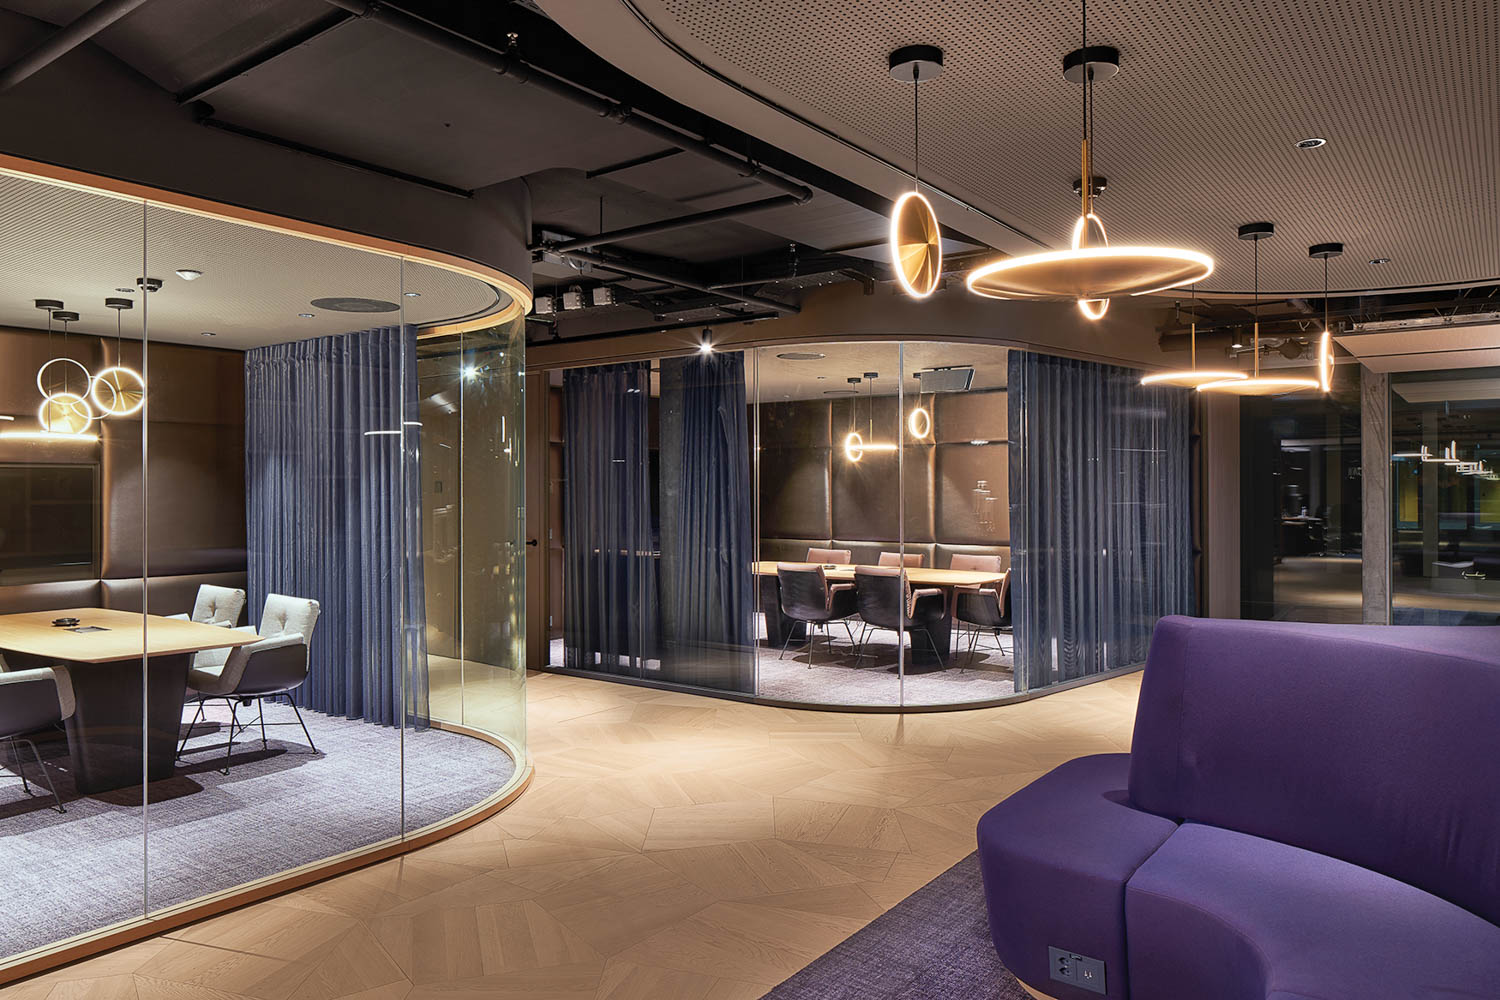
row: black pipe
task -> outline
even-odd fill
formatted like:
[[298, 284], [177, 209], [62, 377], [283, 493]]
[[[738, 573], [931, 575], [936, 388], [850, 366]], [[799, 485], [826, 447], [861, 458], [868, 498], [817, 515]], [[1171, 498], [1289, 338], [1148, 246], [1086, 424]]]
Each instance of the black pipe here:
[[721, 150], [704, 140], [637, 114], [624, 104], [600, 97], [529, 64], [517, 56], [500, 52], [396, 8], [368, 0], [324, 0], [345, 11], [399, 31], [480, 65], [519, 84], [534, 86], [603, 117], [639, 130], [662, 141], [734, 170], [742, 176], [750, 177], [806, 202], [814, 195], [811, 189], [763, 168], [751, 161]]
[[[205, 126], [339, 164], [343, 166], [420, 186], [448, 195], [467, 199], [472, 197], [472, 192], [461, 188], [364, 161], [217, 119], [207, 115], [195, 115], [195, 121]], [[195, 110], [209, 107], [201, 104]]]
[[0, 91], [7, 89], [45, 68], [63, 55], [92, 38], [106, 28], [143, 4], [146, 0], [102, 0], [92, 8], [65, 26], [60, 28], [44, 39], [36, 46], [0, 71]]
[[770, 299], [723, 290], [716, 290], [683, 278], [668, 275], [600, 255], [583, 251], [569, 251], [560, 255], [573, 259], [589, 263], [601, 268], [632, 277], [661, 282], [683, 288], [773, 310], [780, 313], [794, 314], [800, 312], [800, 307]]
[[647, 154], [584, 172], [585, 178], [590, 179], [622, 171], [661, 160], [681, 153], [682, 149], [675, 147]]
[[559, 253], [661, 234], [708, 223], [733, 219], [757, 212], [799, 204], [800, 200], [796, 196], [788, 194], [775, 196], [757, 201], [689, 214], [618, 230], [581, 237], [554, 245], [543, 245], [531, 248]]
[[202, 79], [175, 96], [178, 104], [186, 104], [202, 99], [223, 85], [326, 33], [351, 19], [348, 13], [330, 11], [291, 34], [255, 50], [209, 76]]
[[[663, 333], [684, 329], [702, 329], [733, 324], [757, 322], [779, 318], [778, 313], [761, 313], [704, 321], [680, 321], [609, 331], [604, 331], [570, 337], [566, 336], [528, 339], [527, 347], [557, 344], [586, 343], [642, 334]], [[527, 322], [542, 322], [535, 317], [527, 316]]]

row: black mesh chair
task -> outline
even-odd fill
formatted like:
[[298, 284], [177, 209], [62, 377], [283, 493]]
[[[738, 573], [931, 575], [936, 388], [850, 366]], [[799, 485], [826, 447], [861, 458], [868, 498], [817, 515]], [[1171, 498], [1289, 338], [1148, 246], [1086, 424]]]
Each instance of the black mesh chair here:
[[[828, 633], [828, 623], [838, 621], [844, 624], [852, 646], [855, 642], [847, 620], [855, 613], [854, 585], [847, 583], [829, 583], [821, 564], [777, 563], [781, 610], [784, 616], [807, 626], [808, 634], [809, 669], [814, 663], [816, 630], [822, 629], [831, 654], [831, 637]], [[792, 637], [790, 628], [780, 656], [784, 656]]]
[[927, 636], [929, 645], [936, 646], [929, 627], [941, 621], [946, 613], [946, 603], [942, 590], [937, 588], [911, 589], [902, 568], [861, 566], [856, 569], [856, 591], [858, 612], [866, 627], [861, 634], [856, 660], [862, 657], [866, 639], [871, 632], [878, 630], [895, 631], [899, 636], [920, 631]]
[[1012, 626], [1009, 578], [1008, 574], [993, 588], [955, 591], [954, 619], [970, 631], [969, 652], [971, 658], [980, 635], [985, 632], [994, 638], [997, 652], [1005, 655], [1006, 651], [1001, 640], [1002, 635], [1011, 632]]
[[39, 771], [39, 781], [53, 796], [56, 810], [61, 814], [65, 811], [30, 734], [62, 723], [74, 714], [74, 696], [70, 676], [64, 667], [56, 667], [0, 672], [0, 739], [11, 751], [14, 769], [20, 777], [26, 794], [33, 794], [24, 769], [24, 761], [16, 746], [17, 742], [29, 748]]

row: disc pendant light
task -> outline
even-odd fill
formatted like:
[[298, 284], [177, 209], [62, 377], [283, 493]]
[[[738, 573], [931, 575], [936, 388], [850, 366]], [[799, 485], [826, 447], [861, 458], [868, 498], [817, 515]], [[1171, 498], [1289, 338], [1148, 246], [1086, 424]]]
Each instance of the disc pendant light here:
[[[124, 416], [136, 413], [145, 403], [145, 385], [143, 377], [133, 369], [118, 363], [101, 371], [94, 379], [90, 398], [102, 417]], [[105, 300], [106, 307], [115, 310], [117, 318], [117, 339], [116, 362], [122, 360], [122, 321], [123, 311], [134, 307], [130, 299], [112, 297]]]
[[1104, 317], [1112, 296], [1145, 294], [1202, 281], [1214, 271], [1214, 260], [1203, 253], [1179, 248], [1135, 245], [1110, 246], [1102, 221], [1094, 210], [1093, 201], [1102, 180], [1094, 175], [1092, 112], [1094, 82], [1110, 78], [1119, 71], [1120, 53], [1111, 46], [1089, 46], [1087, 32], [1087, 0], [1083, 3], [1083, 46], [1063, 57], [1064, 78], [1083, 85], [1082, 108], [1082, 173], [1078, 189], [1081, 196], [1081, 214], [1073, 228], [1070, 249], [1010, 257], [975, 268], [965, 279], [971, 292], [998, 299], [1075, 299], [1083, 315], [1092, 321]]
[[941, 231], [932, 205], [919, 189], [920, 157], [919, 130], [919, 83], [936, 79], [943, 71], [943, 51], [935, 46], [913, 45], [897, 49], [889, 55], [889, 72], [893, 79], [913, 84], [914, 150], [913, 189], [898, 198], [892, 211], [889, 240], [892, 265], [898, 282], [909, 296], [923, 300], [935, 291], [941, 275]]
[[1323, 283], [1324, 325], [1319, 340], [1317, 359], [1318, 367], [1318, 378], [1321, 390], [1325, 393], [1331, 392], [1333, 369], [1333, 361], [1331, 331], [1329, 320], [1328, 263], [1331, 258], [1342, 256], [1344, 244], [1335, 242], [1312, 245], [1309, 249], [1309, 257], [1323, 260]]
[[1274, 235], [1274, 224], [1267, 222], [1245, 224], [1238, 229], [1238, 238], [1252, 242], [1254, 247], [1253, 371], [1252, 377], [1211, 382], [1198, 386], [1199, 392], [1217, 392], [1246, 396], [1269, 396], [1320, 388], [1320, 382], [1316, 379], [1292, 377], [1264, 377], [1260, 375], [1260, 350], [1258, 316], [1258, 259], [1260, 241]]
[[1145, 376], [1141, 380], [1141, 385], [1168, 385], [1191, 388], [1214, 382], [1247, 379], [1245, 373], [1236, 370], [1224, 369], [1198, 369], [1196, 363], [1196, 285], [1194, 285], [1190, 326], [1190, 368], [1186, 370], [1173, 370], [1155, 373]]
[[[53, 358], [43, 364], [36, 375], [44, 399], [38, 411], [38, 421], [43, 431], [52, 434], [75, 436], [84, 434], [95, 419], [95, 415], [88, 401], [92, 378], [83, 365], [66, 356], [68, 323], [79, 318], [77, 313], [58, 310], [49, 310], [49, 337], [53, 318], [63, 323], [64, 356]], [[75, 368], [82, 376], [75, 376], [73, 372]]]

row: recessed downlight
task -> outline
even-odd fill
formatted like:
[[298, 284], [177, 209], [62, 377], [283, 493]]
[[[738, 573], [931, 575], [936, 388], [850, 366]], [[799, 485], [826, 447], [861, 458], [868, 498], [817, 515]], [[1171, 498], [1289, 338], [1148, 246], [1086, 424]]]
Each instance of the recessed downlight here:
[[212, 338], [217, 336], [216, 332], [208, 331], [201, 331], [200, 336]]
[[186, 281], [193, 281], [202, 276], [203, 272], [199, 270], [190, 268], [177, 269], [175, 273], [178, 277]]
[[404, 297], [412, 298], [421, 297], [421, 293], [414, 291], [407, 291], [403, 293]]
[[1296, 148], [1301, 149], [1312, 149], [1321, 147], [1327, 144], [1327, 139], [1322, 137], [1310, 137], [1299, 140], [1295, 143]]
[[299, 317], [305, 319], [315, 318], [313, 313], [298, 313]]
[[783, 360], [796, 361], [808, 361], [819, 360], [825, 358], [824, 353], [808, 352], [794, 352], [777, 353], [776, 357]]
[[118, 287], [114, 290], [119, 293], [130, 294], [134, 294], [137, 290], [133, 287]]
[[1383, 265], [1391, 262], [1391, 258], [1385, 257], [1371, 258], [1368, 263], [1371, 265]]

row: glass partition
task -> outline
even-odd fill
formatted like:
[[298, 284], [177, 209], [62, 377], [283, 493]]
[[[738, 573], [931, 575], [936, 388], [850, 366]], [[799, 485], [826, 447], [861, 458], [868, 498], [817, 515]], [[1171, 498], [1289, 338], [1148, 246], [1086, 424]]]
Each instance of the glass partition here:
[[506, 293], [468, 273], [255, 224], [0, 172], [0, 223], [27, 236], [3, 261], [12, 293], [0, 299], [0, 642], [0, 848], [1, 982], [8, 968], [81, 935], [174, 918], [196, 901], [386, 846], [500, 803], [524, 768], [523, 319]]
[[[801, 344], [570, 369], [552, 373], [552, 430], [546, 467], [554, 551], [548, 664], [555, 668], [798, 704], [891, 708], [982, 704], [1137, 664], [1158, 616], [1193, 612], [1188, 393], [1139, 385], [1139, 372], [982, 345], [911, 341]], [[683, 625], [682, 609], [711, 610], [720, 631], [703, 641]], [[751, 676], [745, 673], [745, 648], [730, 629], [748, 609], [756, 649]], [[1018, 525], [1026, 529], [1026, 564], [1015, 554]], [[1018, 400], [1012, 374], [1026, 373], [1026, 398]]]
[[1500, 368], [1399, 373], [1391, 376], [1392, 498], [1393, 513], [1392, 618], [1393, 624], [1500, 624], [1500, 378]]

